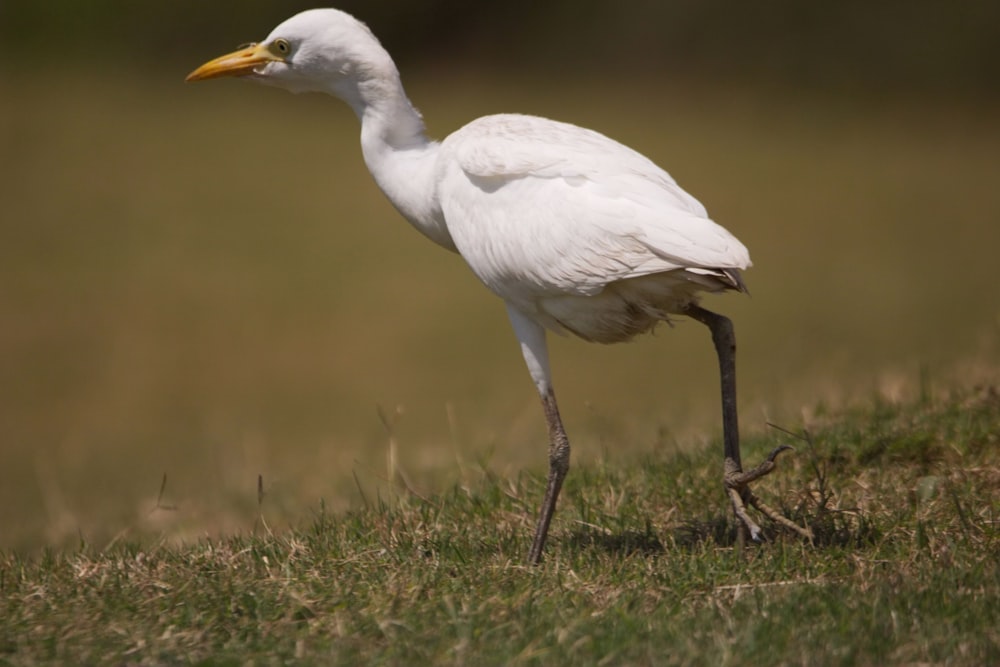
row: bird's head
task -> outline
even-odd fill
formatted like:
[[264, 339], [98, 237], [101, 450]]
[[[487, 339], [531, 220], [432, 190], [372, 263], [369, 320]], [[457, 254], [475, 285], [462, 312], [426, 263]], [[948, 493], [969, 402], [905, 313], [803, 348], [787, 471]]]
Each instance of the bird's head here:
[[359, 86], [367, 80], [398, 76], [391, 59], [367, 26], [345, 12], [333, 9], [314, 9], [297, 14], [276, 27], [264, 41], [246, 46], [207, 62], [189, 74], [186, 81], [194, 81], [227, 76], [242, 77], [295, 92], [327, 92], [353, 102]]

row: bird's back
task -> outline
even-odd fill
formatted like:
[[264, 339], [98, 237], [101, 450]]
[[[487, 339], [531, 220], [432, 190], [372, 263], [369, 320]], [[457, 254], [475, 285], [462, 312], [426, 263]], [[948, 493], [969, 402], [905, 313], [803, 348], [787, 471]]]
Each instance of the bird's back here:
[[743, 288], [738, 271], [751, 265], [747, 250], [732, 234], [709, 219], [703, 206], [676, 184], [669, 174], [639, 153], [597, 132], [542, 118], [518, 115], [497, 115], [480, 118], [444, 139], [437, 162], [438, 198], [448, 229], [457, 247], [474, 272], [491, 290], [550, 329], [569, 332], [597, 342], [617, 342], [641, 333], [696, 299], [697, 292]]

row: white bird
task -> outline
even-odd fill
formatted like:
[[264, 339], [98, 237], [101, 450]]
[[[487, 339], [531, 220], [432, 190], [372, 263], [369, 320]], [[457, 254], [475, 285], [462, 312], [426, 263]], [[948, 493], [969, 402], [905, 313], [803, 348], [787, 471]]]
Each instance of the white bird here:
[[676, 315], [686, 315], [710, 327], [719, 358], [722, 386], [726, 485], [743, 535], [744, 525], [757, 540], [761, 530], [744, 509], [747, 503], [805, 535], [809, 533], [758, 502], [747, 485], [772, 470], [781, 446], [756, 470], [741, 472], [735, 390], [735, 340], [730, 320], [698, 306], [699, 292], [746, 291], [739, 271], [751, 265], [747, 248], [728, 231], [711, 220], [702, 204], [678, 186], [669, 174], [641, 154], [597, 132], [540, 117], [504, 114], [480, 117], [439, 142], [428, 139], [421, 116], [406, 96], [395, 63], [367, 26], [350, 15], [332, 8], [301, 12], [277, 26], [265, 40], [207, 62], [187, 76], [188, 81], [235, 75], [295, 92], [325, 92], [346, 101], [361, 120], [361, 147], [366, 166], [390, 202], [417, 230], [442, 247], [460, 254], [484, 285], [504, 300], [527, 367], [541, 398], [550, 436], [548, 484], [529, 557], [531, 564], [540, 561], [557, 498], [569, 466], [570, 445], [558, 411], [549, 362], [545, 331], [571, 333], [588, 341], [611, 343], [627, 340]]

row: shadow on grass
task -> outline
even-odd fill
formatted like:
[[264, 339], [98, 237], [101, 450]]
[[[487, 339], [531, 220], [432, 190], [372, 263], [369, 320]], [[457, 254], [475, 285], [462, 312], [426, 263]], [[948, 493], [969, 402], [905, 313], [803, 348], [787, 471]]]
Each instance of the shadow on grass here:
[[[813, 533], [812, 547], [816, 549], [841, 548], [859, 548], [878, 543], [881, 533], [870, 520], [860, 516], [853, 522], [846, 518], [832, 516], [829, 511], [819, 515], [805, 517], [798, 515], [791, 515], [792, 520], [801, 525], [807, 525]], [[707, 542], [711, 542], [719, 546], [730, 547], [735, 546], [737, 539], [735, 524], [721, 517], [708, 522], [692, 522], [676, 529], [674, 533], [674, 541], [680, 548], [693, 549]], [[802, 537], [787, 529], [776, 525], [763, 525], [762, 530], [762, 540], [757, 544], [761, 546], [785, 540], [807, 543]]]
[[732, 546], [735, 542], [735, 528], [722, 516], [705, 521], [692, 521], [674, 529], [666, 543], [650, 528], [643, 531], [629, 530], [614, 532], [608, 532], [593, 528], [585, 527], [571, 533], [568, 541], [571, 546], [582, 549], [599, 549], [609, 553], [624, 555], [639, 553], [650, 555], [661, 554], [674, 547], [687, 551], [691, 551], [706, 543], [713, 543], [720, 546]]
[[[570, 534], [568, 544], [579, 549], [598, 549], [611, 554], [624, 555], [636, 554], [653, 555], [661, 554], [672, 548], [682, 551], [699, 551], [707, 544], [727, 548], [736, 546], [736, 525], [725, 517], [719, 516], [707, 520], [691, 521], [673, 529], [666, 543], [650, 529], [643, 531], [626, 530], [617, 532], [606, 532], [592, 528], [582, 528]], [[815, 535], [812, 544], [815, 549], [841, 548], [860, 548], [877, 543], [881, 533], [872, 522], [864, 519], [851, 521], [833, 516], [828, 512], [821, 516], [808, 517], [807, 523]], [[792, 531], [776, 526], [763, 526], [763, 540], [757, 545], [764, 547], [768, 544], [787, 539], [801, 541]]]
[[574, 549], [599, 549], [613, 554], [626, 555], [637, 553], [648, 555], [664, 553], [665, 548], [659, 537], [649, 530], [643, 531], [637, 531], [605, 532], [591, 528], [583, 528], [572, 533], [568, 538], [568, 542]]

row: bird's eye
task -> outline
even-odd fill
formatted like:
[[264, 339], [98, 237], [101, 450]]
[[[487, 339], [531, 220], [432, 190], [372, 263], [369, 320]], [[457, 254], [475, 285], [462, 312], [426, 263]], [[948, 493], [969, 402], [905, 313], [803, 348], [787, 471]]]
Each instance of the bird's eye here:
[[284, 55], [289, 55], [291, 48], [289, 43], [287, 40], [279, 38], [272, 43], [272, 48], [277, 54]]

